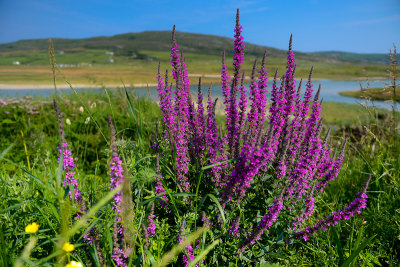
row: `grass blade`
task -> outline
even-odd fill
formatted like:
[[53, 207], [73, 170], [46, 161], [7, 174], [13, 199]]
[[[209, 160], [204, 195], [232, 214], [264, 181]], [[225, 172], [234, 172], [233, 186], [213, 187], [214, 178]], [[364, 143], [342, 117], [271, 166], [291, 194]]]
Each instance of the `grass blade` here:
[[208, 254], [215, 246], [219, 244], [221, 240], [219, 239], [217, 240], [216, 240], [204, 250], [190, 263], [189, 267], [193, 267], [194, 266]]
[[369, 238], [365, 240], [364, 241], [345, 261], [339, 266], [344, 267], [349, 266], [356, 258], [361, 251], [374, 239], [376, 235], [374, 235]]
[[337, 233], [334, 227], [331, 227], [334, 240], [334, 241], [336, 245], [337, 250], [339, 258], [339, 265], [341, 265], [343, 263], [344, 259], [344, 255], [342, 247]]

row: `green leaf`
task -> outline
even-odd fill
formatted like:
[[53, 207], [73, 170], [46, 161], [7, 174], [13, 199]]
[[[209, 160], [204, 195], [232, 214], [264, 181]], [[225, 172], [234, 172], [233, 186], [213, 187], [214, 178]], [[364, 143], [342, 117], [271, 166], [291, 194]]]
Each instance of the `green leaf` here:
[[344, 255], [342, 247], [337, 233], [334, 227], [331, 226], [332, 231], [335, 244], [336, 244], [337, 251], [339, 256], [339, 265], [343, 264], [344, 258], [343, 254]]
[[236, 159], [232, 159], [224, 161], [223, 161], [215, 164], [206, 166], [201, 168], [201, 170], [204, 170], [202, 171], [209, 169], [213, 167], [218, 166], [222, 164], [231, 162], [235, 162], [238, 160]]
[[147, 255], [152, 265], [153, 266], [157, 265], [156, 264], [156, 261], [154, 257], [148, 250], [144, 250], [144, 251]]
[[222, 208], [222, 207], [219, 202], [215, 196], [211, 194], [207, 194], [207, 197], [208, 195], [210, 199], [214, 201], [217, 206], [219, 210], [224, 223], [223, 227], [225, 226], [226, 222], [226, 220], [224, 212]]
[[[137, 127], [138, 135], [139, 140], [141, 145], [143, 145], [143, 143], [141, 133], [141, 129], [137, 118], [134, 112], [132, 103], [130, 97], [128, 93], [125, 85], [123, 85], [125, 93], [129, 107], [131, 113], [135, 121]], [[139, 111], [139, 117], [140, 115], [140, 109]]]
[[16, 122], [9, 119], [4, 119], [0, 124], [15, 124]]
[[361, 251], [374, 239], [376, 235], [374, 235], [369, 238], [365, 240], [364, 241], [364, 242], [360, 244], [356, 250], [344, 261], [342, 265], [339, 265], [342, 267], [349, 266], [356, 258]]

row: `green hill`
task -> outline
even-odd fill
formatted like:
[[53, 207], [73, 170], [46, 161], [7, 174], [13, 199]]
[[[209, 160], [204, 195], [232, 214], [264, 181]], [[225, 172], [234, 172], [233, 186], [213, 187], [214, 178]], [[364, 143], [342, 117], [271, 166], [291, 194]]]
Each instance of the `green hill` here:
[[[57, 38], [53, 39], [56, 51], [63, 54], [62, 58], [65, 64], [78, 64], [82, 62], [93, 63], [104, 63], [112, 57], [105, 52], [113, 52], [112, 58], [123, 64], [135, 59], [158, 60], [157, 53], [150, 53], [147, 51], [160, 52], [168, 52], [171, 44], [171, 32], [167, 31], [148, 31], [146, 32], [121, 34], [109, 37], [104, 36], [81, 39], [67, 39]], [[21, 64], [48, 64], [47, 50], [49, 45], [48, 39], [32, 39], [30, 40], [21, 40], [16, 42], [0, 44], [0, 65], [8, 65], [15, 61], [20, 61]], [[185, 53], [219, 56], [225, 48], [229, 56], [232, 50], [233, 39], [219, 36], [177, 32], [176, 37], [181, 50]], [[340, 52], [324, 52], [308, 53], [296, 52], [296, 59], [314, 62], [340, 63], [362, 65], [387, 64], [389, 60], [387, 55], [383, 54], [363, 54]], [[255, 57], [261, 57], [265, 50], [267, 50], [268, 57], [274, 59], [283, 59], [287, 51], [274, 48], [246, 43], [246, 54]], [[64, 54], [70, 55], [65, 57]]]

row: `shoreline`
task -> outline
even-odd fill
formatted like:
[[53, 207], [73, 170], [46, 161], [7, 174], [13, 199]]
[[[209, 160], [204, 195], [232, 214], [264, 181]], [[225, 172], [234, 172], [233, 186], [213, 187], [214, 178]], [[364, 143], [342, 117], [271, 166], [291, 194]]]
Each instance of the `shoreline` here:
[[[0, 84], [0, 91], [3, 90], [54, 90], [54, 85], [44, 84], [35, 85], [25, 84]], [[75, 84], [77, 85], [72, 85], [74, 89], [98, 89], [102, 88], [102, 86], [79, 84]], [[142, 84], [132, 84], [136, 88], [147, 88], [147, 86], [152, 87], [154, 87], [158, 85], [156, 84], [144, 84], [140, 83]], [[63, 90], [66, 89], [70, 89], [70, 85], [57, 85], [57, 89]], [[124, 86], [123, 84], [117, 85], [107, 85], [106, 88], [113, 88], [122, 87]], [[130, 87], [131, 85], [125, 85], [127, 87]]]
[[[3, 90], [53, 90], [55, 85], [49, 84], [6, 84], [0, 83], [0, 91]], [[361, 81], [359, 82], [365, 81], [365, 79], [355, 78], [343, 78], [339, 79], [325, 78], [317, 78], [313, 79], [314, 82], [322, 80], [339, 81]], [[102, 88], [102, 85], [76, 84], [71, 86], [75, 89], [97, 89]], [[135, 84], [126, 84], [125, 86], [129, 87], [132, 85], [136, 88], [142, 88], [146, 90], [147, 86], [152, 87], [157, 87], [156, 83], [139, 83]], [[192, 74], [191, 77], [195, 77], [212, 78], [216, 79], [220, 77], [219, 75], [202, 75]], [[378, 81], [387, 80], [387, 77], [374, 77], [368, 79], [371, 81]], [[57, 85], [57, 89], [63, 90], [64, 89], [70, 89], [70, 86], [67, 84], [63, 84], [61, 85]], [[112, 88], [123, 87], [123, 84], [111, 84], [106, 86], [106, 88]], [[309, 78], [302, 78], [304, 82]], [[297, 81], [301, 80], [298, 77]]]

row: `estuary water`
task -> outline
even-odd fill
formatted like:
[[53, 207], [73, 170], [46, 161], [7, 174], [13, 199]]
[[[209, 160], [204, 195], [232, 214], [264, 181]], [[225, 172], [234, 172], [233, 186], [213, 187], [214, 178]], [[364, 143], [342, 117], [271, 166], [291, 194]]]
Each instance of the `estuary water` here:
[[[334, 102], [354, 104], [361, 104], [365, 103], [365, 100], [349, 97], [339, 95], [339, 92], [351, 90], [360, 90], [360, 81], [330, 80], [318, 80], [313, 81], [314, 87], [314, 94], [318, 88], [319, 84], [321, 84], [321, 96], [324, 102]], [[54, 93], [54, 89], [26, 89], [22, 90], [6, 89], [0, 89], [0, 98], [20, 98], [28, 95], [33, 96], [49, 97]], [[135, 94], [139, 96], [145, 96], [149, 95], [153, 100], [157, 100], [158, 93], [155, 87], [150, 87], [148, 91], [147, 88], [135, 88]], [[213, 98], [222, 98], [221, 86], [217, 85], [211, 86], [211, 91]], [[391, 109], [392, 104], [390, 102], [382, 101], [374, 101], [375, 106], [387, 109]], [[370, 81], [369, 87], [372, 88], [385, 86], [385, 81]], [[99, 88], [98, 89], [94, 88], [87, 89], [83, 88], [74, 88], [80, 91], [89, 91], [99, 93], [104, 93], [103, 89]], [[203, 85], [202, 89], [204, 97], [206, 97], [209, 85]], [[197, 86], [192, 86], [191, 89], [193, 96], [197, 95]], [[268, 82], [268, 99], [270, 99], [270, 94], [272, 82]], [[72, 90], [68, 89], [61, 89], [62, 92], [68, 94], [72, 93]], [[305, 84], [303, 81], [302, 91], [304, 92], [305, 88]], [[363, 87], [366, 88], [366, 83], [362, 82]], [[299, 80], [295, 83], [298, 84]]]

